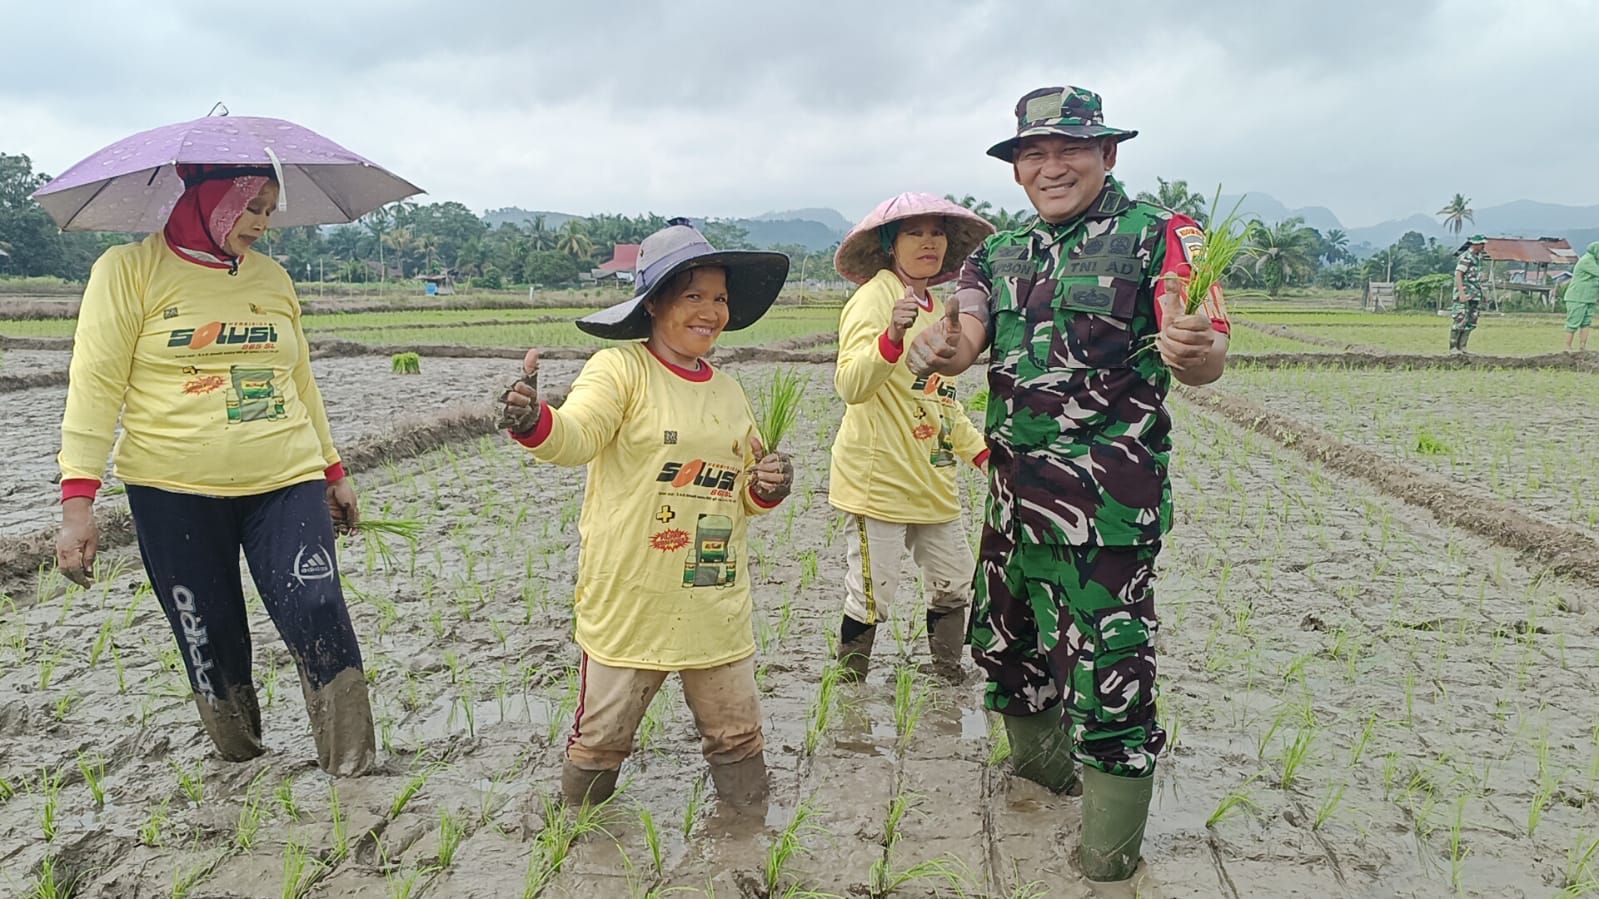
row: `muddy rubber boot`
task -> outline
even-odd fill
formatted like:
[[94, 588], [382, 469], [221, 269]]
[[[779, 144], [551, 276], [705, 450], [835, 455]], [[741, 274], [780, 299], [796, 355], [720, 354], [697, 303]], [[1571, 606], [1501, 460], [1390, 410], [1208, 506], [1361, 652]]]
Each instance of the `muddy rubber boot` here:
[[763, 752], [753, 757], [729, 764], [714, 764], [710, 765], [711, 777], [719, 799], [722, 803], [732, 808], [745, 809], [764, 806], [768, 795], [767, 770]]
[[619, 769], [590, 770], [581, 768], [567, 760], [563, 765], [561, 777], [562, 797], [567, 806], [575, 810], [584, 805], [597, 806], [610, 799], [614, 793], [619, 777]]
[[940, 612], [929, 610], [926, 614], [926, 626], [929, 649], [932, 661], [927, 671], [947, 683], [957, 685], [964, 682], [966, 674], [961, 662], [965, 643], [965, 609], [963, 607]]
[[1058, 794], [1077, 795], [1079, 783], [1071, 750], [1071, 741], [1063, 726], [1059, 707], [1031, 715], [1003, 715], [1011, 752], [1010, 760], [1013, 774], [1034, 782]]
[[1460, 350], [1460, 345], [1461, 331], [1458, 329], [1451, 329], [1449, 336], [1449, 354], [1457, 354]]
[[1085, 768], [1083, 773], [1082, 830], [1078, 859], [1082, 871], [1089, 880], [1099, 882], [1123, 881], [1132, 877], [1138, 865], [1153, 787], [1153, 777], [1118, 777], [1096, 769]]
[[1472, 332], [1471, 328], [1460, 332], [1459, 343], [1458, 342], [1460, 354], [1468, 354], [1467, 346]]
[[876, 626], [861, 623], [846, 615], [842, 617], [837, 658], [844, 671], [846, 679], [856, 681], [863, 680], [867, 674], [875, 636]]
[[194, 697], [202, 725], [221, 757], [229, 762], [242, 762], [258, 757], [265, 751], [261, 741], [261, 724], [259, 708], [254, 687], [247, 685], [234, 688], [226, 699], [209, 700], [204, 694], [195, 693]]
[[374, 724], [364, 672], [358, 668], [347, 668], [339, 673], [331, 682], [319, 689], [313, 690], [302, 671], [302, 687], [321, 769], [334, 777], [356, 777], [365, 774], [373, 765], [376, 750]]

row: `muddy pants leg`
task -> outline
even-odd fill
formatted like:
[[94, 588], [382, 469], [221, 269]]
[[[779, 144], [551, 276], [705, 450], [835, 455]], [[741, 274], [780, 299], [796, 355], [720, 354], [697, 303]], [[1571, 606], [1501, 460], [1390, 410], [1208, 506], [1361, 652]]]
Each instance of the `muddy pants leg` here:
[[858, 515], [850, 515], [852, 520], [846, 527], [845, 603], [837, 658], [847, 672], [858, 679], [867, 673], [877, 626], [894, 601], [900, 569], [900, 548], [905, 542], [905, 526], [881, 521]]
[[584, 653], [580, 662], [580, 680], [578, 704], [567, 746], [562, 785], [567, 802], [574, 807], [587, 799], [593, 803], [603, 802], [614, 790], [621, 765], [632, 751], [635, 733], [651, 702], [665, 681], [667, 672], [650, 670], [612, 667], [596, 661]]
[[334, 776], [359, 776], [371, 766], [375, 755], [374, 727], [360, 651], [339, 581], [332, 523], [326, 505], [324, 484], [317, 480], [246, 498], [242, 532], [245, 557], [267, 611], [296, 662], [321, 768]]
[[749, 807], [763, 802], [767, 794], [762, 715], [755, 676], [755, 664], [753, 655], [742, 660], [708, 669], [687, 669], [680, 671], [685, 697], [702, 739], [702, 752], [711, 768], [712, 779], [722, 802], [735, 807]]
[[252, 651], [239, 570], [239, 499], [203, 497], [129, 484], [127, 494], [144, 567], [176, 639], [186, 669], [203, 726], [222, 757], [230, 761], [245, 761], [262, 754], [260, 714], [251, 674]]
[[933, 673], [946, 680], [958, 683], [964, 678], [961, 661], [966, 641], [967, 617], [965, 613], [971, 601], [974, 561], [962, 521], [958, 518], [950, 522], [906, 526], [905, 544], [922, 573], [927, 599], [926, 627]]
[[[1058, 793], [1073, 792], [1077, 782], [1071, 742], [1064, 725], [1060, 685], [1045, 651], [1040, 619], [1036, 613], [1026, 567], [1030, 562], [1007, 535], [985, 526], [982, 537], [968, 637], [974, 661], [987, 678], [984, 699], [985, 708], [1001, 714], [1010, 748], [1011, 773]], [[1053, 627], [1054, 616], [1046, 614], [1041, 623]]]
[[974, 661], [987, 678], [983, 704], [988, 710], [1008, 716], [1031, 716], [1058, 708], [1061, 692], [1041, 644], [1040, 622], [1036, 619], [1016, 546], [1009, 536], [985, 525], [982, 533], [968, 633]]
[[1052, 666], [1059, 674], [1065, 687], [1066, 710], [1079, 759], [1085, 766], [1121, 777], [1149, 776], [1167, 737], [1154, 718], [1156, 666], [1152, 641], [1157, 625], [1154, 606], [1154, 564], [1159, 546], [1130, 547], [1028, 547], [1029, 552], [1045, 557], [1034, 567], [1046, 581], [1034, 596], [1046, 593], [1058, 604], [1055, 633], [1044, 636]]

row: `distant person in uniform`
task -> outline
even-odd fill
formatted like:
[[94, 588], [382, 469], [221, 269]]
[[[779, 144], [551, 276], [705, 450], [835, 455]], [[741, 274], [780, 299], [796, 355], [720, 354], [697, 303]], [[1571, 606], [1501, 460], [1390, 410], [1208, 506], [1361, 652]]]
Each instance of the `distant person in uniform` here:
[[1451, 308], [1452, 320], [1449, 349], [1451, 354], [1462, 354], [1466, 352], [1471, 333], [1476, 329], [1484, 296], [1483, 271], [1486, 261], [1486, 238], [1479, 234], [1469, 238], [1464, 250], [1460, 253], [1454, 273], [1453, 303]]

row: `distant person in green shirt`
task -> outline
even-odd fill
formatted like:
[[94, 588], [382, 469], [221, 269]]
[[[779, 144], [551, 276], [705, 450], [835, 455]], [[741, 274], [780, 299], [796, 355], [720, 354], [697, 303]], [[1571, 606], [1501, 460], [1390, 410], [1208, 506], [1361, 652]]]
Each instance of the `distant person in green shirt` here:
[[1567, 311], [1565, 349], [1570, 352], [1573, 348], [1573, 337], [1578, 336], [1578, 351], [1586, 351], [1596, 306], [1599, 302], [1599, 240], [1589, 244], [1574, 268], [1572, 278], [1564, 294], [1564, 301]]

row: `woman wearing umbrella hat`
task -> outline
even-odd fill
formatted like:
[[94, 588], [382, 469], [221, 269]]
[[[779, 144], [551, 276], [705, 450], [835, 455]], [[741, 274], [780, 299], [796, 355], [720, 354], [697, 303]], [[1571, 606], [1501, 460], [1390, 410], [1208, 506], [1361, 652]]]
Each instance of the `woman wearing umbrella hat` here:
[[789, 260], [779, 253], [717, 251], [689, 224], [675, 222], [640, 243], [634, 297], [577, 322], [582, 331], [630, 344], [597, 352], [585, 365], [559, 410], [538, 402], [536, 349], [526, 353], [523, 378], [501, 393], [502, 425], [539, 460], [566, 466], [587, 465], [588, 477], [579, 525], [581, 547], [575, 606], [575, 638], [581, 650], [581, 693], [562, 773], [562, 793], [570, 804], [602, 802], [612, 794], [643, 714], [671, 671], [679, 674], [720, 799], [731, 806], [761, 805], [766, 794], [764, 743], [755, 674], [746, 530], [748, 519], [776, 507], [791, 490], [792, 466], [786, 457], [761, 447], [752, 410], [739, 383], [704, 360], [722, 331], [748, 327], [764, 314], [784, 284]]
[[842, 242], [834, 260], [840, 275], [861, 286], [846, 303], [841, 315], [835, 386], [847, 409], [832, 449], [829, 501], [849, 516], [844, 608], [839, 635], [838, 659], [858, 679], [866, 674], [877, 626], [894, 596], [902, 547], [909, 550], [922, 572], [928, 595], [926, 625], [934, 672], [956, 683], [963, 678], [961, 661], [974, 560], [961, 520], [954, 465], [957, 456], [981, 467], [987, 455], [984, 441], [956, 399], [954, 380], [937, 375], [915, 377], [901, 360], [906, 342], [939, 318], [928, 287], [951, 279], [967, 255], [995, 228], [970, 210], [929, 193], [904, 193], [881, 202]]
[[252, 680], [250, 635], [238, 564], [241, 547], [264, 606], [297, 662], [321, 768], [335, 775], [360, 775], [375, 759], [373, 723], [359, 648], [340, 588], [333, 527], [357, 524], [357, 499], [341, 465], [314, 376], [292, 281], [277, 262], [251, 249], [283, 202], [284, 172], [306, 185], [311, 165], [346, 165], [353, 178], [323, 177], [296, 222], [342, 221], [417, 189], [310, 132], [274, 119], [212, 120], [144, 132], [91, 156], [38, 192], [40, 201], [65, 229], [157, 231], [141, 243], [111, 248], [94, 265], [79, 311], [59, 458], [63, 517], [56, 558], [63, 573], [81, 585], [90, 583], [99, 537], [92, 508], [109, 451], [126, 490], [144, 566], [181, 651], [203, 727], [224, 758], [239, 762], [263, 753], [260, 713]]

